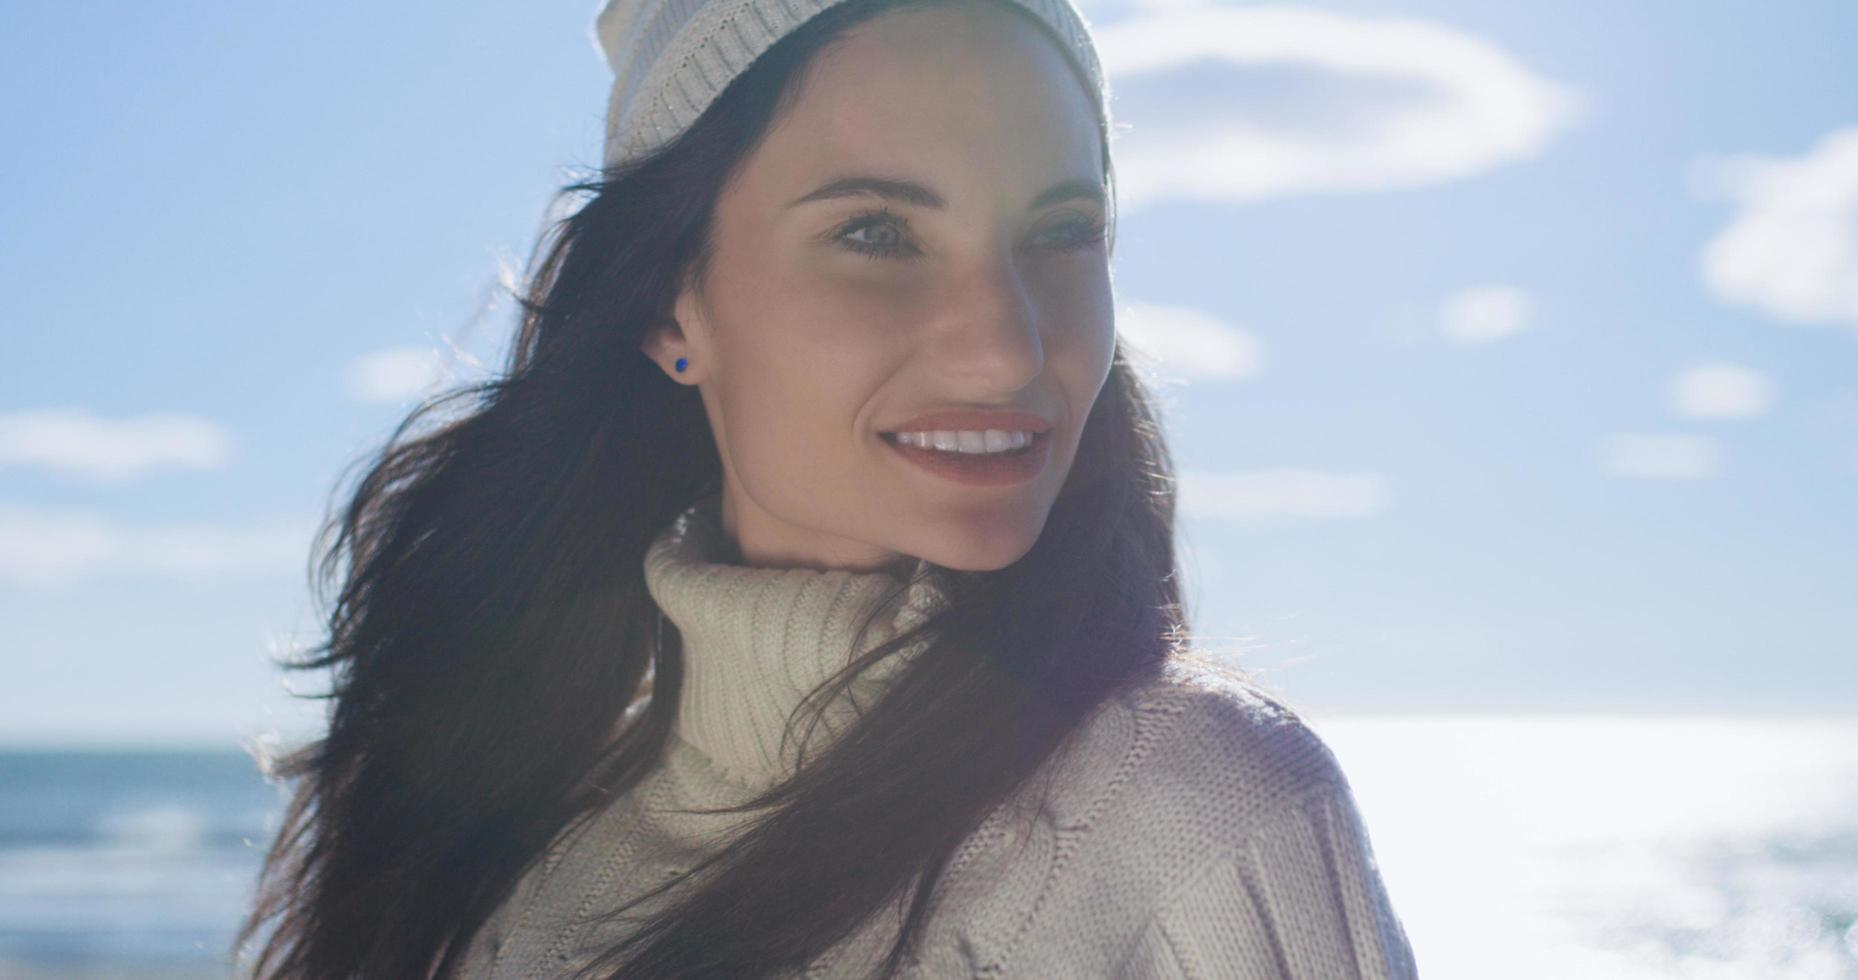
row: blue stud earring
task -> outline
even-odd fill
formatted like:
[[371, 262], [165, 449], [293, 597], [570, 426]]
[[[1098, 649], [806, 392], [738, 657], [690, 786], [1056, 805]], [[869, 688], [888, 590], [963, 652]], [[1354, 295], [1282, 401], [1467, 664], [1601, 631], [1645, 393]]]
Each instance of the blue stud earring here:
[[675, 363], [675, 370], [681, 373], [687, 368], [688, 362], [687, 358], [679, 357]]

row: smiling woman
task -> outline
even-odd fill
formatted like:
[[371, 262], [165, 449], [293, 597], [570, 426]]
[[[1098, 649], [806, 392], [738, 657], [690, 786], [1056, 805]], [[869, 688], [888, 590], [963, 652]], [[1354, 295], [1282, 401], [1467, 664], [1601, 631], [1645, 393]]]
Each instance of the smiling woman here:
[[[536, 252], [514, 354], [502, 378], [424, 405], [376, 460], [335, 522], [323, 569], [337, 588], [326, 645], [293, 667], [334, 667], [334, 707], [327, 736], [283, 759], [278, 773], [299, 783], [243, 934], [253, 975], [280, 977], [1220, 976], [1409, 978], [1414, 963], [1344, 777], [1327, 747], [1283, 703], [1189, 650], [1174, 555], [1172, 467], [1147, 394], [1116, 343], [1109, 264], [1113, 199], [1105, 91], [1086, 25], [1064, 0], [852, 0], [804, 9], [773, 0], [612, 2], [598, 28], [615, 73], [605, 170]], [[416, 437], [411, 422], [457, 401], [469, 410]]]

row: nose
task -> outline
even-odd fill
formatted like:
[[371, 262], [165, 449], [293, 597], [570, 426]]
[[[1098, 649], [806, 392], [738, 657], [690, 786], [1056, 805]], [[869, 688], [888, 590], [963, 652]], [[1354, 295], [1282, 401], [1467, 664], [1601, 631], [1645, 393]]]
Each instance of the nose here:
[[942, 360], [980, 392], [1008, 392], [1020, 390], [1036, 378], [1043, 369], [1044, 353], [1038, 305], [1010, 256], [998, 256], [976, 264], [971, 272], [950, 283], [950, 305], [942, 341], [948, 356]]

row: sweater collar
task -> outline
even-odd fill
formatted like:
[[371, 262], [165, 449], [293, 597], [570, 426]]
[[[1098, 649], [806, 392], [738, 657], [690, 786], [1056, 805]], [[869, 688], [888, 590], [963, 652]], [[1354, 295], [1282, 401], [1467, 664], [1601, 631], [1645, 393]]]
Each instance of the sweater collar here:
[[[683, 679], [674, 734], [701, 752], [727, 778], [759, 792], [793, 773], [794, 746], [782, 757], [780, 745], [785, 724], [807, 694], [851, 660], [858, 626], [891, 595], [890, 608], [877, 615], [860, 653], [919, 623], [947, 598], [947, 570], [919, 558], [908, 580], [887, 572], [753, 567], [724, 560], [735, 552], [721, 523], [721, 494], [710, 494], [683, 512], [654, 538], [643, 563], [648, 591], [682, 638]], [[852, 689], [856, 705], [869, 705], [884, 686], [927, 642], [919, 639], [860, 674]], [[854, 709], [842, 695], [829, 709], [810, 755], [841, 730]], [[804, 734], [804, 721], [795, 730], [795, 740]]]

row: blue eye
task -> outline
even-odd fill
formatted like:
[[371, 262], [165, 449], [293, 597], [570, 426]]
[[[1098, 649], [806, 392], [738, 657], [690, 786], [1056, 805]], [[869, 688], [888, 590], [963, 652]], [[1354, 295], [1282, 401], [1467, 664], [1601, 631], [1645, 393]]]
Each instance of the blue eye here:
[[[877, 258], [902, 254], [906, 249], [900, 245], [903, 228], [908, 225], [885, 210], [865, 213], [857, 217], [840, 232], [838, 240], [854, 251], [870, 257]], [[853, 233], [873, 228], [888, 228], [895, 241], [862, 242], [846, 237]]]
[[1072, 232], [1053, 247], [1059, 251], [1073, 251], [1090, 247], [1105, 241], [1107, 233], [1107, 223], [1087, 218], [1079, 218], [1078, 220], [1060, 223], [1054, 228], [1072, 228]]
[[[903, 239], [908, 223], [884, 209], [865, 213], [854, 218], [839, 231], [834, 239], [854, 252], [873, 258], [899, 257], [916, 250]], [[1105, 241], [1107, 230], [1106, 222], [1080, 217], [1075, 220], [1059, 222], [1047, 229], [1047, 233], [1069, 229], [1067, 234], [1058, 235], [1048, 248], [1060, 252], [1080, 251]], [[860, 241], [849, 236], [872, 228], [886, 232], [878, 241]]]

